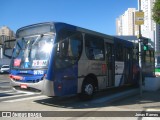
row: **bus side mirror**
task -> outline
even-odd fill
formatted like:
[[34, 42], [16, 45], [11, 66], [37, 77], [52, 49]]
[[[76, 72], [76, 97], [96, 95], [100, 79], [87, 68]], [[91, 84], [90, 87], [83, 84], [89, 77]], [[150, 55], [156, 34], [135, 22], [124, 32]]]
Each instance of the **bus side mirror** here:
[[4, 42], [3, 47], [3, 55], [8, 58], [11, 59], [12, 58], [12, 54], [14, 46], [16, 40], [14, 39], [12, 40], [8, 40]]

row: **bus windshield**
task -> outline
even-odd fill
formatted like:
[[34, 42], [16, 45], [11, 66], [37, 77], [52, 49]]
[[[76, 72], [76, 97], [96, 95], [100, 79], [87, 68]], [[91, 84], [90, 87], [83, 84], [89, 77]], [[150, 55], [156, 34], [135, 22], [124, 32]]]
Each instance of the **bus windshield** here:
[[13, 52], [13, 57], [11, 66], [13, 67], [11, 68], [24, 69], [32, 69], [47, 68], [51, 51], [53, 47], [54, 39], [53, 35], [38, 35], [40, 36], [35, 36], [23, 38], [17, 40], [15, 48]]

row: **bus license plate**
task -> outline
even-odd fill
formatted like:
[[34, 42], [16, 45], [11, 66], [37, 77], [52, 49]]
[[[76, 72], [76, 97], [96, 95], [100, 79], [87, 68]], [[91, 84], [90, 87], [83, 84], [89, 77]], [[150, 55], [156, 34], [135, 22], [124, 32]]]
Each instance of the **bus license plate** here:
[[25, 89], [27, 89], [28, 86], [25, 84], [20, 84], [20, 88]]

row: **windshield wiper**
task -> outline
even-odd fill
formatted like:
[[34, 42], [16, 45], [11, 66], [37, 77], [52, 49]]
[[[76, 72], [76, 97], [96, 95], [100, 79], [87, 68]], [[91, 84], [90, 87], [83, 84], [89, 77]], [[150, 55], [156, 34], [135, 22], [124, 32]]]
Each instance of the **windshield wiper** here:
[[45, 35], [42, 34], [40, 35], [39, 35], [33, 43], [32, 46], [41, 38]]

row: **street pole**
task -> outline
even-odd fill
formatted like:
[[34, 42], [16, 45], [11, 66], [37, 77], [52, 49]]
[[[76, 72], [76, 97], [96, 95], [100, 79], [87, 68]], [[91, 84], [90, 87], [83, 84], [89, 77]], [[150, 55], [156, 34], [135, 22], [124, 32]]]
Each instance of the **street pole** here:
[[[140, 96], [142, 96], [142, 54], [141, 41], [141, 36], [142, 38], [141, 31], [141, 25], [137, 26], [139, 27], [139, 61], [140, 73], [140, 77], [139, 75], [140, 79], [139, 83], [140, 87]], [[141, 0], [138, 0], [138, 11], [141, 12]]]

